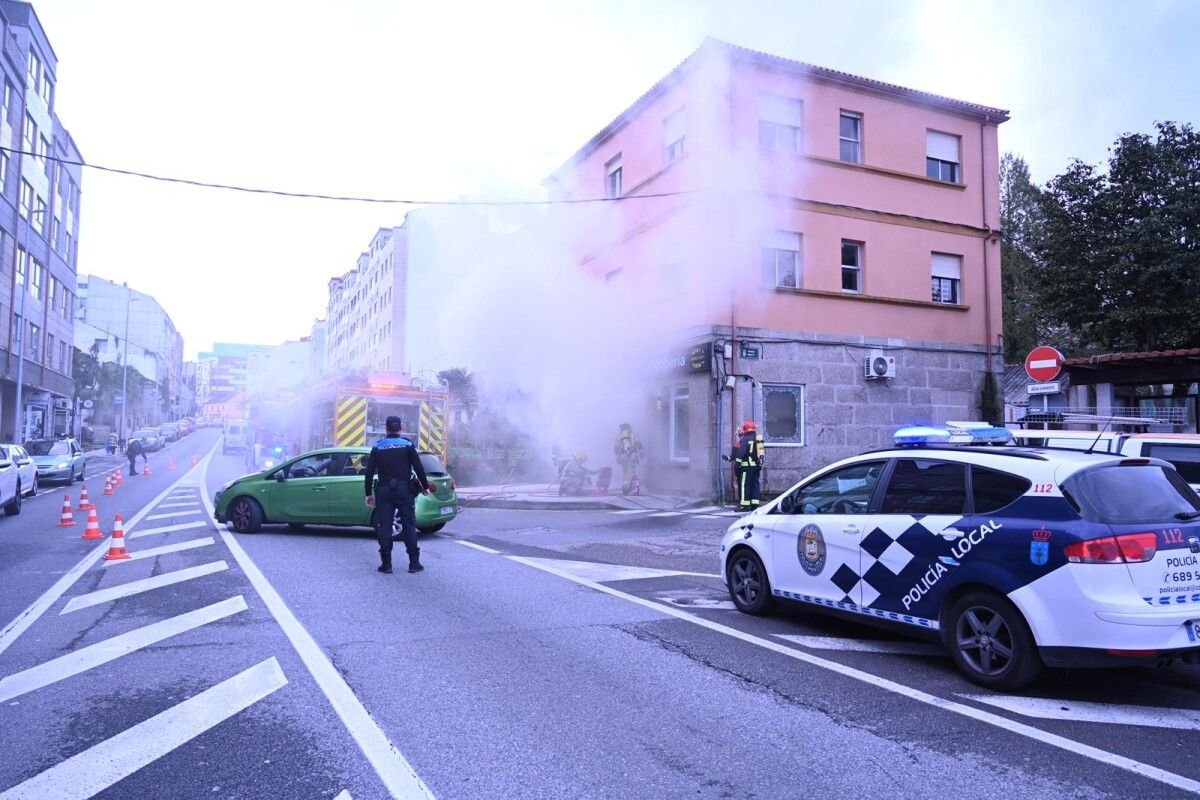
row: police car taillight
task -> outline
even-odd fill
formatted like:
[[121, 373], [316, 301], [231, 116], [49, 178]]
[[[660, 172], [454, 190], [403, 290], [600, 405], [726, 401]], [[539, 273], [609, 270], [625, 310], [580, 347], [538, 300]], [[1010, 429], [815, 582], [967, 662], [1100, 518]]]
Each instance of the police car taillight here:
[[1149, 532], [1106, 537], [1070, 544], [1064, 550], [1067, 560], [1071, 563], [1108, 563], [1113, 564], [1146, 562], [1153, 559], [1157, 546], [1157, 534]]

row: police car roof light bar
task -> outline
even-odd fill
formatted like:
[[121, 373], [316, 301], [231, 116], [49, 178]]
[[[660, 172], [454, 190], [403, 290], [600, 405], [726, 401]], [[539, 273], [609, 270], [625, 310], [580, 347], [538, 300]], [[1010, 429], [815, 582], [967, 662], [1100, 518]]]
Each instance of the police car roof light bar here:
[[1008, 429], [983, 423], [969, 422], [947, 422], [945, 426], [918, 425], [901, 428], [894, 435], [894, 444], [899, 447], [917, 447], [935, 444], [970, 445], [1006, 445], [1012, 443], [1012, 434]]

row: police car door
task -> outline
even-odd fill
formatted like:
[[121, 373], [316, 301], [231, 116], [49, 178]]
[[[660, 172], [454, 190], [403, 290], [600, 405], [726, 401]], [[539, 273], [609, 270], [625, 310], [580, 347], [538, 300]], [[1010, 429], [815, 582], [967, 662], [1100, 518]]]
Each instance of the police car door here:
[[886, 460], [858, 462], [820, 475], [786, 495], [772, 512], [771, 526], [772, 548], [772, 569], [769, 576], [775, 589], [794, 599], [831, 605], [860, 602], [859, 577], [859, 544], [864, 532], [869, 529], [872, 496], [886, 465]]
[[927, 626], [937, 616], [932, 605], [937, 582], [956, 565], [946, 560], [949, 546], [969, 534], [962, 528], [967, 510], [967, 463], [922, 457], [896, 458], [890, 467], [878, 512], [862, 537], [860, 565], [862, 604], [894, 619]]

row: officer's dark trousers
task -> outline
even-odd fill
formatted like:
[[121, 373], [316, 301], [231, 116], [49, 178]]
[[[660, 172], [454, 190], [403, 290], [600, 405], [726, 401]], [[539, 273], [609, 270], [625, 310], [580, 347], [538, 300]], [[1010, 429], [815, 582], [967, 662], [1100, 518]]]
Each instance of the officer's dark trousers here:
[[742, 468], [738, 474], [739, 484], [740, 506], [743, 509], [751, 509], [757, 507], [760, 503], [760, 479], [761, 467]]
[[131, 476], [136, 475], [136, 455], [128, 455], [130, 474]]
[[406, 485], [392, 488], [382, 483], [376, 486], [375, 497], [376, 514], [375, 521], [375, 528], [381, 556], [389, 559], [393, 548], [393, 520], [398, 512], [402, 525], [401, 535], [411, 562], [418, 561], [419, 551], [415, 518], [415, 499]]

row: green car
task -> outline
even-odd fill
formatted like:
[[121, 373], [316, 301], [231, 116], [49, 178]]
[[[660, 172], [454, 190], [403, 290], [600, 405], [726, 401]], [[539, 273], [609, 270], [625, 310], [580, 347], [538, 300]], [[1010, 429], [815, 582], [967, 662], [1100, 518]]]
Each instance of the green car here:
[[[222, 487], [213, 498], [217, 521], [230, 523], [238, 533], [255, 533], [263, 524], [282, 523], [297, 530], [306, 524], [336, 526], [370, 526], [372, 509], [365, 505], [364, 474], [369, 447], [342, 447], [322, 449], [303, 454], [269, 469], [239, 478]], [[436, 489], [435, 493], [419, 495], [416, 504], [416, 524], [421, 533], [436, 533], [458, 514], [458, 506], [454, 481], [435, 454], [421, 452], [420, 457], [429, 481]], [[398, 517], [392, 526], [399, 533]]]

